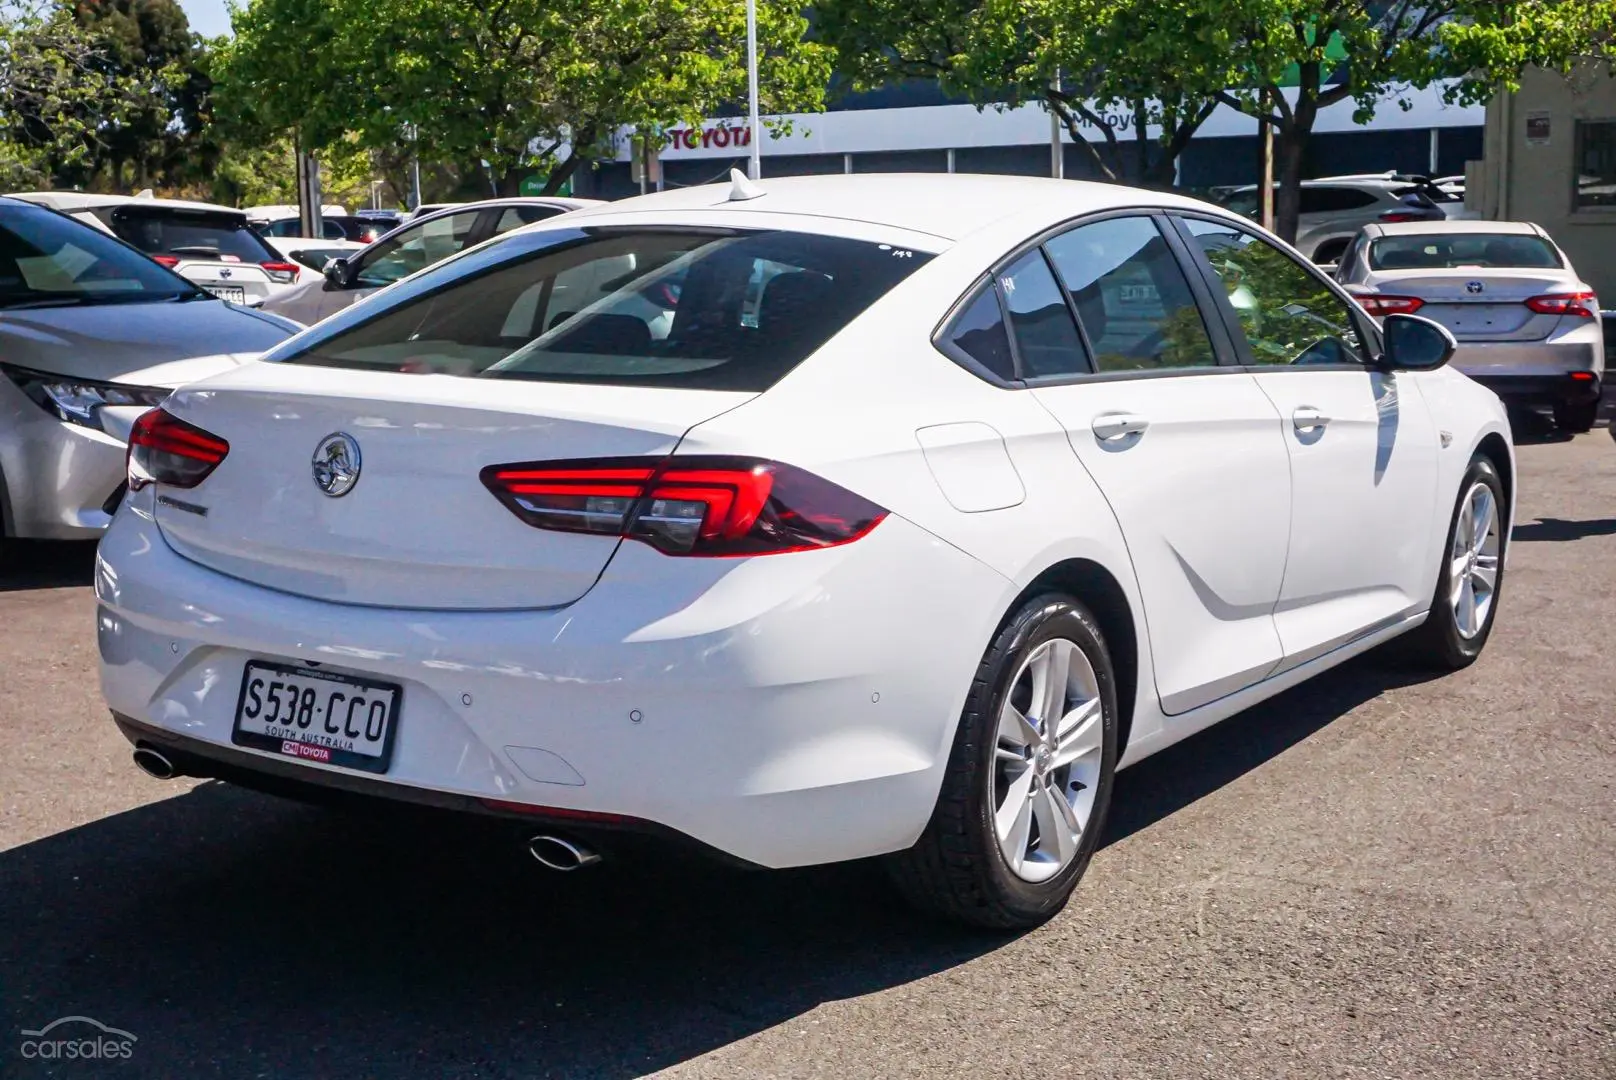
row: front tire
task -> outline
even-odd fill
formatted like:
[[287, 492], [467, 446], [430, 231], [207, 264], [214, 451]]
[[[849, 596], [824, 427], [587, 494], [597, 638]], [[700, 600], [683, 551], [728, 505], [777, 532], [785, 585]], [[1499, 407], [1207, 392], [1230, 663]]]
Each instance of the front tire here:
[[968, 924], [993, 929], [1027, 929], [1045, 922], [1064, 907], [1098, 845], [1111, 795], [1117, 752], [1117, 698], [1114, 672], [1099, 627], [1088, 610], [1070, 596], [1049, 592], [1028, 600], [1012, 614], [985, 653], [964, 707], [934, 814], [916, 845], [885, 860], [896, 886], [914, 905]]
[[1600, 401], [1596, 400], [1580, 402], [1556, 402], [1553, 406], [1553, 418], [1558, 429], [1568, 434], [1581, 434], [1591, 430], [1597, 418]]
[[1459, 496], [1447, 538], [1432, 604], [1426, 621], [1403, 640], [1403, 657], [1421, 668], [1450, 672], [1466, 667], [1478, 658], [1492, 631], [1503, 579], [1507, 508], [1499, 475], [1491, 460], [1479, 454], [1472, 461], [1459, 487]]

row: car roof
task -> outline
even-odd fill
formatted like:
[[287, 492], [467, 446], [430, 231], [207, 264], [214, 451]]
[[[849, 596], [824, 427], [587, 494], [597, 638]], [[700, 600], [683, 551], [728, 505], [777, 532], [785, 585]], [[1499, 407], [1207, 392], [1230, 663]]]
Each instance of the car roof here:
[[1430, 221], [1390, 223], [1365, 226], [1370, 234], [1389, 236], [1459, 234], [1524, 235], [1543, 236], [1543, 230], [1535, 224], [1523, 222], [1442, 219]]
[[650, 194], [592, 207], [569, 217], [568, 221], [633, 214], [710, 212], [736, 218], [788, 215], [874, 224], [956, 241], [1005, 219], [1039, 211], [1051, 225], [1089, 212], [1142, 206], [1175, 207], [1229, 215], [1212, 204], [1183, 196], [1103, 183], [1007, 175], [882, 173], [878, 174], [834, 174], [759, 180], [754, 183], [763, 193], [747, 200], [731, 199], [733, 184], [728, 182]]
[[359, 250], [369, 245], [363, 242], [334, 238], [282, 237], [271, 236], [260, 238], [279, 252], [286, 253], [292, 251], [312, 248], [346, 250]]
[[140, 196], [131, 196], [78, 192], [11, 192], [11, 197], [68, 212], [72, 211], [130, 205], [212, 212], [245, 217], [243, 211], [230, 207], [193, 201]]

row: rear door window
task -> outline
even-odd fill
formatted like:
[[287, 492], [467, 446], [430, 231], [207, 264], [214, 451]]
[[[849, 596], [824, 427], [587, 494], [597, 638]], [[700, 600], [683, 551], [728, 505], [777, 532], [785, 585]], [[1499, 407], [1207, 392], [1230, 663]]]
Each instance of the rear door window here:
[[1061, 288], [1040, 250], [1034, 249], [1023, 256], [1006, 271], [1001, 273], [998, 280], [1014, 335], [1023, 377], [1030, 378], [1062, 376], [1089, 372], [1083, 346]]
[[1340, 212], [1364, 209], [1373, 206], [1379, 202], [1375, 194], [1354, 188], [1322, 187], [1305, 187], [1300, 190], [1300, 213], [1317, 213]]
[[559, 208], [546, 206], [517, 206], [506, 208], [500, 212], [493, 229], [493, 234], [498, 235], [557, 215], [562, 212]]
[[997, 291], [991, 282], [978, 292], [953, 321], [941, 339], [946, 352], [951, 352], [972, 362], [998, 378], [1008, 380], [1016, 378], [1009, 340]]
[[247, 224], [244, 216], [206, 211], [197, 211], [160, 206], [146, 207], [119, 206], [113, 209], [110, 216], [112, 230], [120, 238], [149, 255], [169, 255], [184, 259], [203, 259], [230, 262], [259, 263], [277, 260], [276, 256]]
[[1075, 228], [1049, 241], [1046, 247], [1072, 298], [1094, 355], [1097, 369], [1104, 372], [1213, 366], [1218, 360], [1183, 268], [1151, 218], [1125, 217], [1102, 220]]
[[773, 384], [931, 256], [871, 242], [796, 232], [658, 228], [588, 228], [519, 235], [469, 253], [394, 290], [392, 304], [335, 318], [283, 359], [297, 363], [557, 382], [759, 391]]

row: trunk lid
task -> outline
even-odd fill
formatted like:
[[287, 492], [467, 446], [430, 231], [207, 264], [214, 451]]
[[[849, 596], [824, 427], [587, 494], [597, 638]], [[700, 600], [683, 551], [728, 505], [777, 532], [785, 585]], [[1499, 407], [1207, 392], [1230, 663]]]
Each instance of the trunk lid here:
[[1533, 341], [1547, 338], [1559, 323], [1560, 315], [1534, 313], [1525, 303], [1527, 299], [1553, 293], [1573, 292], [1586, 287], [1562, 273], [1491, 269], [1478, 267], [1434, 272], [1427, 270], [1381, 271], [1375, 273], [1375, 284], [1380, 293], [1417, 297], [1425, 303], [1416, 313], [1444, 325], [1460, 341]]
[[[168, 544], [188, 559], [235, 577], [296, 595], [342, 603], [421, 609], [522, 609], [564, 606], [588, 592], [617, 548], [617, 537], [543, 531], [521, 522], [481, 484], [478, 472], [493, 463], [669, 454], [692, 426], [750, 399], [749, 393], [621, 387], [359, 371], [286, 364], [257, 364], [181, 390], [166, 408], [229, 442], [229, 453], [218, 469], [193, 491], [159, 492], [155, 516]], [[313, 458], [328, 436], [345, 432], [359, 448], [358, 479], [341, 497], [328, 496], [314, 479]]]

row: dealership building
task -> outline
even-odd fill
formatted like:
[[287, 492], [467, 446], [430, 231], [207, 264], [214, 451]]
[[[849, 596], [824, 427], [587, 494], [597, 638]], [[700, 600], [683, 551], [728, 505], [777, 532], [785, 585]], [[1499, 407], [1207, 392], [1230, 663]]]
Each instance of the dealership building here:
[[1498, 97], [1486, 109], [1484, 151], [1467, 169], [1467, 203], [1488, 219], [1532, 221], [1544, 227], [1566, 253], [1582, 278], [1594, 287], [1607, 309], [1616, 307], [1616, 81], [1607, 65], [1587, 62], [1566, 75], [1534, 69], [1524, 74], [1519, 92]]
[[[1061, 141], [1062, 175], [1073, 179], [1097, 175], [1091, 159], [1039, 104], [985, 109], [947, 100], [935, 85], [911, 84], [845, 97], [825, 113], [790, 116], [788, 132], [760, 132], [763, 176], [902, 171], [999, 173], [1049, 176], [1055, 169], [1053, 138]], [[1383, 103], [1371, 125], [1355, 125], [1350, 100], [1322, 110], [1304, 167], [1307, 176], [1387, 171], [1448, 175], [1462, 173], [1467, 162], [1482, 157], [1485, 109], [1445, 105], [1439, 86]], [[649, 170], [634, 168], [630, 131], [620, 132], [616, 154], [577, 177], [577, 194], [616, 198], [639, 191], [643, 180], [646, 188], [691, 186], [721, 180], [733, 166], [744, 169], [753, 135], [743, 117], [709, 119], [698, 128], [676, 127], [665, 133], [666, 144]], [[1220, 106], [1191, 141], [1179, 163], [1178, 186], [1193, 190], [1255, 182], [1260, 145], [1256, 120]], [[1113, 113], [1107, 117], [1121, 143], [1133, 142], [1132, 115]], [[1096, 127], [1091, 142], [1103, 141]]]

